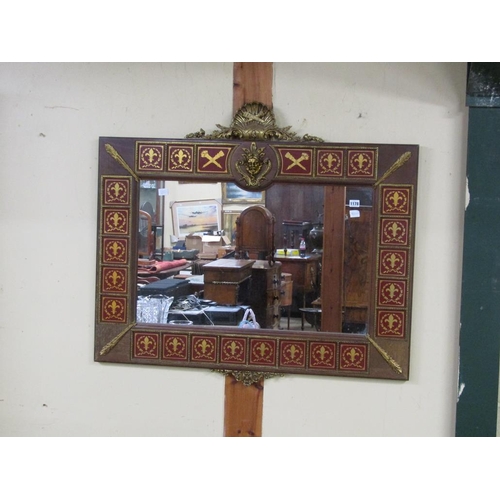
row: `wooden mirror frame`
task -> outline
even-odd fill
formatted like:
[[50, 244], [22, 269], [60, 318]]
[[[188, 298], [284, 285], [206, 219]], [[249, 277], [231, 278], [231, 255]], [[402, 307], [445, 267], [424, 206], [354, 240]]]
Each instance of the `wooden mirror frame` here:
[[[259, 102], [244, 106], [237, 112], [230, 127], [216, 126], [220, 129], [208, 136], [201, 130], [182, 139], [100, 137], [99, 142], [99, 161], [95, 361], [117, 363], [204, 368], [230, 373], [245, 383], [252, 383], [276, 374], [288, 373], [407, 380], [409, 372], [412, 284], [417, 185], [418, 145], [328, 143], [307, 135], [300, 138], [287, 127], [278, 129], [271, 110]], [[321, 184], [332, 190], [347, 186], [372, 186], [374, 215], [371, 275], [371, 306], [366, 334], [292, 331], [286, 330], [223, 328], [200, 326], [180, 327], [136, 323], [137, 228], [139, 180], [152, 179], [204, 182], [233, 182], [245, 190], [264, 190], [274, 183]], [[325, 215], [325, 249], [329, 234], [334, 232], [336, 221], [327, 224]], [[227, 356], [229, 343], [239, 346], [239, 356]], [[402, 264], [396, 270], [384, 264], [387, 259], [398, 259]], [[267, 356], [255, 356], [256, 348], [264, 348]], [[333, 267], [334, 261], [323, 265], [323, 274]], [[175, 350], [169, 349], [173, 341], [177, 345]]]

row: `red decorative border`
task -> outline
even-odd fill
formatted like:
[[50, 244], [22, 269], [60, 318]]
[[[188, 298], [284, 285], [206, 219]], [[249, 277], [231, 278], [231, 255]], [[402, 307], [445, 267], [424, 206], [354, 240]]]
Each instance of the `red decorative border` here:
[[188, 361], [188, 335], [184, 334], [172, 333], [164, 333], [162, 339], [162, 359], [176, 361]]
[[201, 145], [197, 147], [197, 173], [225, 174], [229, 172], [228, 164], [228, 160], [233, 147], [211, 145]]
[[305, 367], [306, 363], [306, 341], [281, 341], [280, 346], [280, 360], [279, 362], [280, 366], [295, 367]]
[[337, 349], [337, 344], [333, 342], [310, 342], [309, 351], [309, 368], [327, 369], [334, 370], [337, 365], [336, 359]]
[[217, 337], [210, 335], [193, 335], [191, 339], [191, 360], [199, 362], [215, 362], [217, 357]]
[[167, 147], [167, 172], [178, 173], [190, 173], [194, 171], [194, 167], [195, 149], [194, 145], [178, 144], [169, 144]]
[[379, 279], [378, 284], [377, 302], [379, 306], [406, 307], [407, 289], [407, 282], [402, 280], [389, 280]]
[[389, 186], [383, 186], [381, 194], [382, 204], [381, 215], [398, 215], [407, 216], [410, 214], [412, 206], [411, 191], [411, 187]]
[[286, 147], [288, 148], [278, 147], [277, 150], [279, 154], [281, 167], [279, 172], [283, 176], [313, 176], [313, 150], [310, 148], [294, 148]]
[[133, 339], [133, 358], [152, 359], [159, 359], [160, 345], [160, 334], [156, 332], [134, 332]]
[[129, 209], [117, 209], [103, 208], [103, 233], [107, 235], [113, 234], [124, 235], [129, 235], [130, 227], [129, 221], [130, 215]]
[[[248, 143], [240, 141], [210, 142], [197, 139], [156, 142], [152, 140], [110, 138], [100, 141], [100, 215], [98, 253], [98, 306], [96, 316], [96, 360], [115, 362], [138, 362], [168, 365], [291, 373], [319, 373], [384, 378], [405, 378], [406, 372], [400, 376], [383, 372], [377, 359], [377, 369], [371, 375], [369, 356], [379, 356], [363, 336], [333, 334], [330, 340], [322, 333], [281, 332], [275, 336], [269, 331], [255, 332], [239, 332], [234, 328], [218, 329], [209, 334], [198, 328], [178, 329], [156, 326], [150, 331], [143, 325], [133, 329], [133, 312], [130, 301], [136, 298], [131, 286], [135, 265], [130, 247], [135, 240], [132, 207], [139, 180], [158, 172], [158, 178], [175, 177], [186, 172], [203, 181], [212, 177], [238, 181], [233, 168], [239, 157], [234, 149], [243, 147]], [[394, 146], [377, 145], [370, 147], [320, 143], [291, 143], [275, 145], [271, 142], [265, 146], [277, 153], [269, 157], [272, 167], [267, 182], [298, 180], [302, 176], [305, 183], [317, 183], [320, 176], [325, 183], [335, 182], [372, 185], [376, 179], [379, 160], [383, 164], [389, 180], [405, 180], [406, 184], [374, 185], [379, 221], [373, 254], [378, 258], [371, 271], [376, 293], [371, 306], [375, 313], [370, 319], [370, 328], [374, 336], [380, 339], [380, 348], [397, 357], [396, 361], [407, 368], [405, 347], [392, 354], [386, 341], [408, 340], [410, 316], [407, 304], [411, 295], [413, 211], [416, 188], [416, 162], [412, 159], [407, 172], [389, 173], [389, 165], [394, 165]], [[130, 349], [109, 349], [110, 341], [124, 342], [126, 338]], [[419, 151], [412, 147], [411, 154]], [[305, 151], [309, 156], [300, 158]]]
[[128, 268], [112, 267], [103, 267], [101, 271], [102, 280], [101, 281], [101, 291], [104, 293], [128, 293]]
[[130, 179], [121, 177], [112, 177], [108, 176], [103, 178], [103, 205], [109, 205], [130, 206]]
[[129, 246], [129, 240], [126, 238], [108, 238], [104, 237], [102, 241], [101, 260], [103, 264], [127, 264], [129, 256], [128, 254]]
[[271, 366], [275, 366], [277, 359], [277, 342], [275, 339], [261, 338], [252, 338], [250, 341], [250, 355], [249, 364], [252, 365]]
[[361, 150], [349, 150], [347, 160], [347, 178], [374, 178], [376, 174], [376, 151], [360, 149]]
[[378, 271], [380, 276], [402, 277], [403, 278], [408, 276], [408, 251], [405, 249], [400, 249], [396, 250], [392, 249], [379, 249], [379, 267]]
[[406, 320], [406, 311], [388, 310], [377, 310], [377, 325], [376, 336], [380, 337], [401, 338], [405, 338]]
[[339, 348], [339, 370], [342, 371], [361, 371], [359, 372], [367, 371], [368, 365], [368, 346], [365, 344], [340, 343]]
[[101, 322], [112, 323], [126, 323], [127, 319], [127, 297], [101, 296], [100, 320]]
[[340, 149], [318, 149], [316, 157], [317, 171], [317, 177], [342, 177], [344, 173], [344, 150]]
[[410, 223], [409, 219], [381, 218], [380, 245], [405, 246], [409, 246], [410, 236]]
[[220, 344], [220, 354], [219, 358], [221, 363], [240, 364], [245, 364], [246, 362], [248, 349], [247, 345], [249, 341], [245, 338], [235, 337], [222, 337]]
[[164, 163], [164, 144], [154, 143], [137, 143], [137, 171], [142, 172], [162, 172]]

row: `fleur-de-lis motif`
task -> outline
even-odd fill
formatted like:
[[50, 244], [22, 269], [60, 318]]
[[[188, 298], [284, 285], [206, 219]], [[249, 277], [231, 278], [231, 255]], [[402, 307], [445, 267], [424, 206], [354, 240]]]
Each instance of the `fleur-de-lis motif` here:
[[240, 346], [233, 340], [228, 346], [230, 351], [233, 356], [236, 354], [236, 350], [237, 352], [240, 348]]
[[385, 289], [391, 299], [393, 299], [395, 296], [398, 289], [394, 284], [395, 283], [392, 283], [387, 287]]
[[396, 238], [401, 231], [402, 231], [402, 229], [398, 223], [395, 222], [391, 224], [388, 229], [390, 232], [393, 238]]
[[149, 160], [150, 163], [154, 163], [153, 162], [156, 156], [158, 156], [158, 153], [152, 148], [150, 148], [145, 152], [145, 156], [147, 156]]
[[149, 336], [146, 336], [141, 339], [140, 343], [144, 348], [147, 352], [149, 350], [150, 346], [151, 346], [155, 343], [154, 342]]
[[203, 354], [207, 354], [206, 353], [209, 347], [209, 343], [204, 339], [199, 343], [199, 346], [201, 346], [201, 350]]
[[356, 349], [352, 348], [347, 352], [346, 353], [347, 357], [349, 358], [351, 363], [354, 363], [359, 354]]
[[120, 245], [116, 242], [114, 242], [109, 248], [115, 258], [122, 249], [122, 246]]
[[119, 214], [115, 212], [110, 219], [115, 228], [119, 226], [123, 219], [123, 217], [119, 215]]
[[171, 340], [170, 344], [172, 348], [172, 351], [175, 352], [177, 351], [181, 344], [181, 343], [178, 338], [177, 339], [176, 337]]
[[327, 351], [325, 347], [326, 346], [321, 346], [318, 350], [319, 356], [322, 362], [323, 360], [324, 362], [326, 355]]
[[109, 275], [109, 279], [111, 279], [112, 284], [115, 285], [119, 282], [117, 281], [121, 281], [122, 276], [118, 273], [115, 271], [114, 271]]
[[357, 163], [359, 169], [362, 170], [365, 162], [369, 162], [368, 161], [365, 156], [361, 153], [358, 154], [358, 155], [354, 157], [353, 162], [356, 163]]
[[124, 188], [120, 185], [121, 184], [117, 182], [111, 187], [111, 191], [113, 191], [116, 198], [119, 198], [120, 196], [120, 192], [124, 190]]
[[398, 207], [400, 205], [400, 201], [402, 204], [405, 200], [405, 199], [400, 193], [396, 191], [392, 195], [387, 198], [390, 200], [392, 200], [393, 203], [392, 203], [394, 207]]
[[393, 269], [397, 266], [395, 265], [401, 261], [401, 259], [394, 253], [391, 254], [391, 255], [386, 258], [386, 260], [389, 264], [390, 268]]
[[390, 330], [392, 330], [397, 323], [399, 323], [398, 321], [393, 314], [390, 314], [385, 318], [385, 322]]
[[269, 349], [266, 345], [266, 344], [262, 342], [257, 348], [257, 349], [260, 353], [261, 357], [263, 357], [266, 355], [266, 351], [270, 350]]

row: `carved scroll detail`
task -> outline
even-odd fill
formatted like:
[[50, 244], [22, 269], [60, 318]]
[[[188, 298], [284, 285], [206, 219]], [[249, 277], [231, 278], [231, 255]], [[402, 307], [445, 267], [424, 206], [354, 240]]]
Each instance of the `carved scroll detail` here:
[[259, 383], [263, 379], [267, 379], [272, 378], [276, 376], [284, 377], [284, 374], [265, 372], [241, 371], [223, 370], [219, 370], [217, 369], [213, 371], [223, 374], [225, 376], [232, 375], [238, 382], [242, 382], [245, 386], [249, 386], [253, 384]]

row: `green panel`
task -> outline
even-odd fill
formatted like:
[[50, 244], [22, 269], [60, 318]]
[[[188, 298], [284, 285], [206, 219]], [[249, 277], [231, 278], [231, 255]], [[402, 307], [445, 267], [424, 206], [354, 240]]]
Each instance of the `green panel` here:
[[467, 172], [470, 201], [465, 214], [465, 224], [460, 345], [460, 374], [459, 381], [463, 388], [457, 407], [456, 436], [495, 436], [497, 420], [500, 333], [500, 108], [469, 108], [469, 128]]

